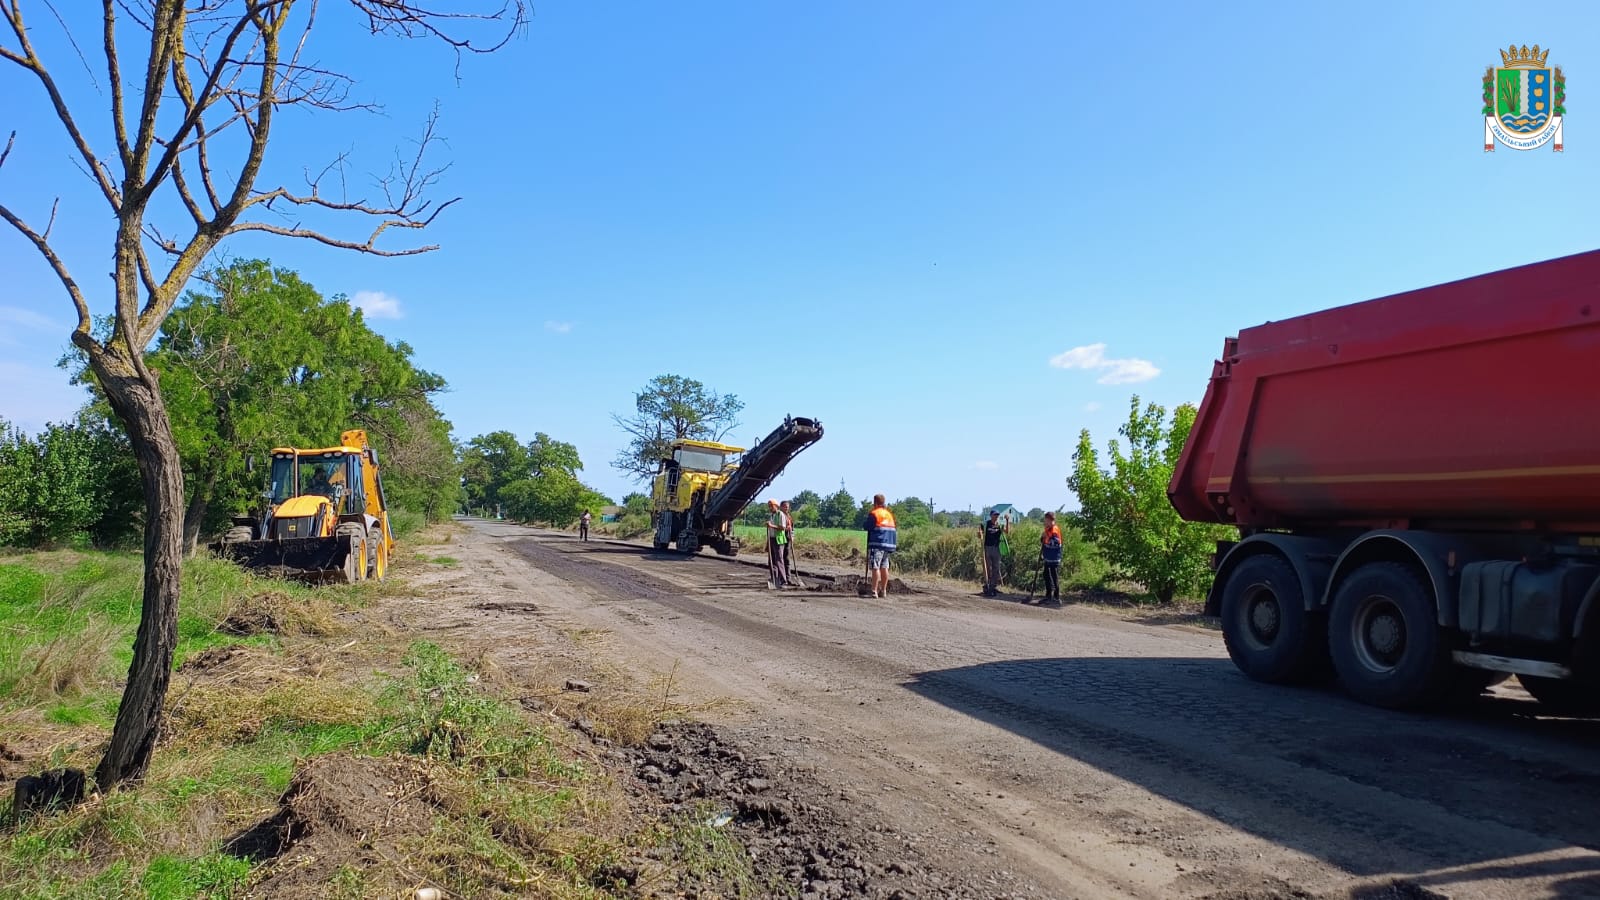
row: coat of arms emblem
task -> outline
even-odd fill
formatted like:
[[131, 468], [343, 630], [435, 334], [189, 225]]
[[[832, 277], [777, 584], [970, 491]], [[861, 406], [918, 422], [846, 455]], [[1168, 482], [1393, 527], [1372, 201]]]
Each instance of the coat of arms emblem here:
[[1519, 48], [1514, 44], [1501, 52], [1502, 67], [1489, 67], [1483, 77], [1484, 150], [1491, 153], [1497, 140], [1511, 149], [1532, 150], [1552, 141], [1554, 151], [1563, 151], [1562, 121], [1565, 114], [1565, 80], [1560, 66], [1545, 67], [1550, 50], [1542, 50], [1536, 43], [1531, 49], [1525, 45]]

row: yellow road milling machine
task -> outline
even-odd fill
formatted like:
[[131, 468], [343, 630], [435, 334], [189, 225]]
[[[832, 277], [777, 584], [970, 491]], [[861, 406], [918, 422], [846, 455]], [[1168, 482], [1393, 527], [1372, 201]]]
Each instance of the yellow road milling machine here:
[[813, 419], [786, 417], [785, 422], [747, 452], [742, 448], [714, 442], [683, 439], [671, 443], [671, 457], [661, 460], [652, 488], [652, 515], [655, 549], [664, 550], [674, 543], [679, 551], [692, 554], [709, 545], [722, 555], [736, 555], [740, 543], [732, 533], [732, 524], [754, 498], [772, 482], [799, 453], [822, 437], [822, 423]]
[[355, 429], [342, 432], [339, 446], [316, 449], [279, 447], [272, 450], [268, 489], [262, 494], [266, 508], [259, 518], [238, 517], [221, 540], [209, 546], [214, 552], [247, 568], [303, 581], [348, 583], [385, 576], [394, 545], [376, 450], [369, 444], [365, 430]]

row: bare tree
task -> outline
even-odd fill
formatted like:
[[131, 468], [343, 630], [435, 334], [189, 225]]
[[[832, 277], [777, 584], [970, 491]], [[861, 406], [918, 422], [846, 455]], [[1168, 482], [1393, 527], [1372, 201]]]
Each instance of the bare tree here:
[[[386, 257], [428, 252], [435, 245], [385, 249], [377, 242], [389, 230], [425, 228], [455, 199], [436, 205], [425, 196], [444, 170], [424, 164], [425, 151], [436, 141], [436, 116], [430, 117], [414, 152], [400, 157], [376, 186], [381, 199], [352, 197], [344, 190], [347, 162], [341, 155], [298, 188], [257, 188], [278, 111], [290, 106], [335, 112], [374, 107], [349, 99], [350, 78], [303, 58], [320, 7], [317, 0], [103, 0], [95, 35], [103, 53], [116, 155], [104, 158], [91, 148], [87, 125], [105, 101], [69, 102], [31, 39], [21, 0], [0, 0], [0, 13], [12, 33], [0, 32], [0, 57], [21, 68], [42, 90], [72, 145], [74, 157], [109, 205], [116, 221], [109, 297], [114, 303], [114, 328], [105, 340], [94, 337], [90, 298], [104, 293], [81, 286], [50, 242], [59, 197], [39, 229], [2, 203], [0, 215], [45, 257], [78, 313], [71, 340], [84, 354], [111, 407], [127, 430], [142, 476], [146, 506], [143, 602], [128, 681], [106, 753], [94, 773], [100, 789], [141, 778], [148, 767], [170, 678], [180, 589], [185, 484], [156, 372], [147, 368], [143, 354], [199, 265], [225, 237], [243, 232], [265, 232]], [[463, 12], [455, 1], [444, 12], [410, 0], [342, 0], [369, 34], [440, 41], [456, 54], [499, 50], [528, 19], [524, 0], [505, 0], [497, 11]], [[341, 237], [295, 218], [310, 213], [337, 225], [338, 217], [368, 218], [365, 239]], [[491, 27], [498, 38], [482, 47], [456, 30]], [[138, 78], [124, 79], [124, 49], [138, 46]], [[49, 21], [59, 21], [80, 57], [82, 43], [48, 0]], [[162, 210], [180, 206], [179, 225], [160, 226]], [[16, 103], [23, 85], [0, 83], [8, 104]], [[0, 154], [0, 177], [18, 135], [13, 131]]]

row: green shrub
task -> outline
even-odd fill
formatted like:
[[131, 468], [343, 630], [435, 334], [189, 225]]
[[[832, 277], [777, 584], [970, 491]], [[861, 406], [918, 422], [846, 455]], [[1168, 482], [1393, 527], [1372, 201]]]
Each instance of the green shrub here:
[[425, 515], [408, 509], [391, 509], [389, 515], [391, 529], [396, 539], [400, 539], [415, 534], [427, 524]]

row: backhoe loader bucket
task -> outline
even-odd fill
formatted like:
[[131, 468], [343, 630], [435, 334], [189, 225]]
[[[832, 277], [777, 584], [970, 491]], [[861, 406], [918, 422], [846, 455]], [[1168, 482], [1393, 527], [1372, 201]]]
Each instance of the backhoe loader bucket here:
[[359, 580], [365, 573], [366, 562], [354, 535], [337, 535], [325, 537], [275, 539], [213, 543], [209, 547], [222, 558], [232, 560], [245, 568], [275, 577], [311, 582], [348, 583]]

